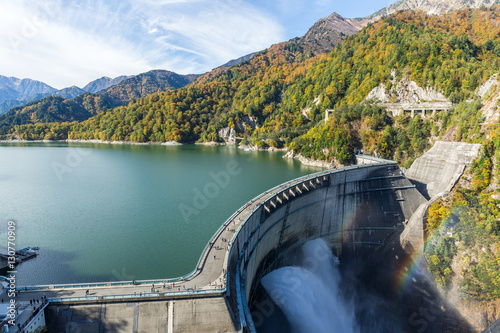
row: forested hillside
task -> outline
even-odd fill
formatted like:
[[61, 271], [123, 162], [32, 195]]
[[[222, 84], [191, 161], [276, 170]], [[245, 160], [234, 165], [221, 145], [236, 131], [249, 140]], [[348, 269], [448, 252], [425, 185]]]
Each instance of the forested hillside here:
[[[423, 87], [434, 87], [455, 102], [472, 98], [477, 87], [499, 70], [500, 40], [500, 19], [494, 10], [467, 10], [439, 16], [429, 16], [419, 12], [400, 12], [368, 26], [339, 45], [330, 54], [313, 57], [294, 42], [279, 44], [228, 70], [222, 71], [207, 81], [174, 91], [158, 93], [134, 100], [127, 105], [100, 114], [86, 121], [68, 126], [68, 132], [59, 137], [77, 139], [121, 140], [139, 142], [160, 142], [173, 140], [178, 142], [219, 141], [217, 130], [227, 127], [234, 128], [244, 141], [259, 146], [287, 146], [308, 157], [330, 160], [337, 159], [341, 164], [350, 161], [356, 148], [376, 151], [386, 158], [408, 159], [424, 149], [432, 126], [436, 135], [440, 129], [437, 122], [420, 129], [410, 136], [407, 126], [413, 126], [411, 122], [389, 118], [376, 111], [356, 112], [356, 117], [344, 113], [363, 101], [369, 91], [381, 83], [391, 84], [391, 71], [395, 70], [397, 77], [407, 76]], [[11, 132], [22, 138], [41, 139], [54, 125], [46, 125], [46, 129], [39, 135], [34, 134], [32, 126], [11, 128]], [[326, 133], [322, 120], [324, 109], [338, 109], [328, 126], [340, 132], [335, 135]], [[255, 131], [241, 123], [245, 114], [257, 120], [258, 127]], [[344, 146], [339, 140], [345, 137], [345, 131], [354, 139], [341, 153], [336, 147]]]
[[[126, 104], [132, 99], [148, 95], [154, 92], [176, 89], [187, 85], [198, 77], [198, 75], [180, 75], [166, 70], [153, 70], [121, 81], [117, 84], [97, 93], [85, 93], [77, 87], [72, 87], [83, 92], [76, 97], [69, 99], [61, 97], [47, 97], [16, 108], [0, 116], [0, 136], [7, 134], [13, 125], [37, 124], [42, 123], [58, 123], [66, 121], [83, 121], [101, 112], [120, 105]], [[37, 131], [34, 136], [20, 136], [28, 138], [67, 138], [67, 134], [56, 129], [57, 135]], [[56, 93], [64, 92], [66, 88]]]
[[[72, 99], [66, 99], [62, 97], [47, 97], [39, 101], [33, 102], [22, 107], [15, 108], [0, 116], [0, 134], [6, 133], [14, 124], [16, 126], [28, 124], [57, 123], [73, 121], [83, 121], [95, 115], [105, 109], [111, 107], [110, 102], [103, 97], [87, 93]], [[53, 139], [60, 138], [60, 131], [56, 130], [59, 134], [55, 136], [51, 134], [47, 135], [43, 134], [43, 138], [48, 139]], [[35, 136], [41, 136], [42, 132], [36, 132]]]
[[102, 95], [109, 99], [112, 104], [116, 106], [125, 104], [132, 99], [139, 98], [160, 91], [172, 90], [186, 86], [198, 77], [198, 75], [181, 75], [170, 71], [160, 70], [153, 70], [129, 78], [105, 90], [98, 92], [99, 95]]

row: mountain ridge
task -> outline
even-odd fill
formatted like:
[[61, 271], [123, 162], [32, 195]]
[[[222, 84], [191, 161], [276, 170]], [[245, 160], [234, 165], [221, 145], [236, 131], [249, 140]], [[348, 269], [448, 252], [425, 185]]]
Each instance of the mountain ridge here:
[[142, 97], [154, 93], [183, 87], [192, 82], [200, 76], [196, 74], [181, 75], [167, 70], [152, 70], [145, 73], [140, 74], [126, 79], [117, 84], [99, 92], [97, 94], [107, 97], [115, 105], [122, 105], [133, 99]]
[[0, 102], [13, 99], [14, 100], [27, 98], [31, 95], [38, 94], [44, 94], [54, 92], [58, 90], [43, 82], [31, 79], [21, 79], [14, 77], [9, 77], [0, 75]]
[[[0, 96], [2, 95], [2, 82], [5, 81], [10, 85], [5, 84], [4, 95], [11, 97], [3, 100], [0, 98], [0, 115], [14, 108], [29, 104], [51, 96], [59, 96], [68, 99], [76, 98], [80, 95], [87, 93], [97, 93], [106, 94], [108, 89], [134, 77], [143, 78], [146, 73], [154, 72], [155, 70], [130, 76], [122, 75], [115, 78], [103, 77], [90, 82], [81, 89], [75, 85], [58, 90], [40, 81], [28, 79], [9, 78], [0, 76]], [[161, 83], [157, 83], [157, 89], [146, 90], [143, 92], [136, 91], [129, 99], [140, 97], [145, 93], [152, 93], [163, 89], [167, 89], [170, 87], [163, 87]], [[30, 83], [42, 87], [37, 90], [32, 87], [27, 93], [26, 89], [19, 88], [20, 92], [16, 92], [12, 86], [20, 86], [23, 82], [25, 87]], [[177, 78], [173, 80], [181, 82], [177, 84], [173, 82], [172, 86], [182, 85], [187, 81]], [[197, 79], [197, 75], [188, 75], [184, 77], [191, 83], [193, 77]], [[114, 102], [118, 105], [124, 103], [123, 98], [116, 98]], [[168, 71], [164, 71], [172, 77], [179, 74]], [[164, 78], [158, 78], [160, 82]], [[164, 70], [156, 70], [161, 72]], [[117, 93], [109, 93], [113, 95]]]
[[[145, 96], [153, 93], [180, 88], [190, 83], [198, 77], [198, 75], [181, 75], [173, 72], [162, 70], [153, 70], [121, 81], [121, 82], [97, 93], [86, 92], [75, 86], [59, 90], [60, 95], [45, 97], [22, 106], [15, 107], [0, 116], [0, 129], [9, 127], [9, 124], [22, 125], [26, 124], [83, 121], [108, 109], [126, 104], [131, 100]], [[78, 93], [76, 97], [70, 98], [63, 97], [65, 93], [69, 94]]]
[[133, 77], [133, 75], [129, 76], [124, 75], [114, 78], [105, 77], [105, 76], [90, 82], [81, 89], [85, 92], [96, 93], [100, 91], [104, 90], [121, 82], [132, 77]]
[[317, 55], [330, 52], [334, 47], [343, 41], [348, 37], [358, 32], [360, 29], [356, 24], [358, 23], [350, 19], [347, 19], [336, 13], [333, 13], [328, 16], [317, 21], [308, 31], [304, 36], [295, 38], [290, 41], [299, 45], [304, 49], [310, 51], [313, 55]]
[[492, 8], [493, 6], [500, 5], [500, 0], [423, 0], [401, 0], [393, 3], [366, 17], [348, 19], [351, 21], [358, 22], [352, 24], [362, 27], [366, 26], [368, 24], [376, 21], [383, 17], [390, 15], [401, 10], [419, 10], [424, 12], [429, 15], [439, 15], [453, 11], [461, 10], [469, 8], [474, 9], [478, 9], [482, 7], [488, 8]]
[[0, 76], [0, 114], [3, 114], [9, 110], [16, 107], [28, 104], [35, 101], [51, 96], [60, 96], [64, 98], [71, 99], [87, 92], [94, 93], [109, 88], [132, 76], [122, 76], [112, 79], [107, 77], [103, 77], [92, 81], [82, 88], [75, 85], [60, 89], [56, 89], [43, 82], [31, 79], [20, 79], [13, 77]]

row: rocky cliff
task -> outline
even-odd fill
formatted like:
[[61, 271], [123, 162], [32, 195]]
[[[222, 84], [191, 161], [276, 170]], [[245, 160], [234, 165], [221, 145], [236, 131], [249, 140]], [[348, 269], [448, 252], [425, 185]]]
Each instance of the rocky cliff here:
[[484, 7], [489, 8], [500, 4], [500, 0], [401, 0], [403, 1], [398, 1], [386, 7], [367, 17], [354, 19], [353, 21], [357, 21], [356, 25], [364, 27], [369, 23], [376, 21], [382, 17], [387, 16], [401, 10], [420, 10], [430, 15], [438, 15], [452, 11], [468, 8], [479, 8]]
[[417, 83], [404, 76], [400, 81], [396, 81], [395, 73], [393, 73], [393, 79], [389, 85], [381, 84], [375, 88], [367, 95], [366, 100], [372, 100], [383, 103], [407, 103], [430, 102], [449, 102], [449, 100], [441, 93], [430, 87], [423, 88], [418, 86]]

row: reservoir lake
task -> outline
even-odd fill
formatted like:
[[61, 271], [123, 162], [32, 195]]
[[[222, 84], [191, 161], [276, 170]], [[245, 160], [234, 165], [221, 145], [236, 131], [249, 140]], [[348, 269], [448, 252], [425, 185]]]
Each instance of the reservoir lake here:
[[205, 246], [217, 229], [239, 208], [255, 196], [281, 183], [322, 169], [300, 165], [298, 161], [282, 158], [284, 152], [265, 152], [245, 151], [232, 146], [181, 145], [177, 146], [77, 143], [0, 143], [0, 253], [7, 253], [7, 229], [9, 220], [15, 222], [15, 249], [39, 246], [38, 256], [17, 266], [17, 286], [43, 284], [113, 281], [169, 278], [184, 275], [193, 270]]

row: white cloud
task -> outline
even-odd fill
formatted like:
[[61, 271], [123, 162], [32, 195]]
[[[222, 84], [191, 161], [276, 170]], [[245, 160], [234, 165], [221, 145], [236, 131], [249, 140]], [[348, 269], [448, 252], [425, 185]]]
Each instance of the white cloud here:
[[184, 16], [169, 15], [158, 21], [158, 25], [162, 30], [171, 34], [161, 40], [170, 42], [181, 41], [183, 47], [190, 50], [194, 53], [203, 54], [208, 63], [221, 64], [226, 61], [267, 47], [274, 42], [283, 41], [282, 28], [273, 21], [268, 15], [264, 15], [250, 5], [242, 2], [237, 6], [232, 5], [229, 1], [221, 1], [201, 8], [190, 8], [191, 16]]
[[0, 0], [0, 28], [2, 32], [0, 39], [0, 75], [34, 78], [48, 83], [58, 88], [75, 84], [81, 86], [98, 77], [136, 74], [154, 68], [161, 68], [187, 74], [204, 72], [229, 60], [267, 47], [271, 44], [283, 40], [283, 29], [270, 15], [242, 0], [132, 0], [124, 1], [84, 0], [76, 2], [65, 0]]

